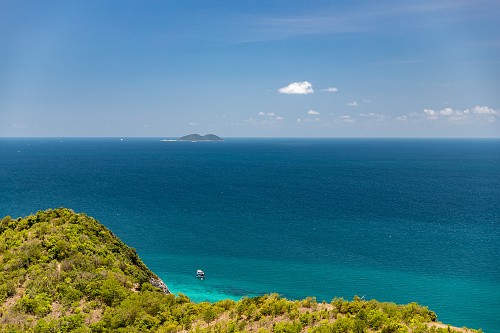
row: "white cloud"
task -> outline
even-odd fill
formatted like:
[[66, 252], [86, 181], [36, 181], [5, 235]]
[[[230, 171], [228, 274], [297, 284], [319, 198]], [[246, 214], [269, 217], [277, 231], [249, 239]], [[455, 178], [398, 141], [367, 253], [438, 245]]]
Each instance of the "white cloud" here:
[[197, 126], [200, 124], [196, 122], [189, 122], [189, 125], [193, 126]]
[[338, 92], [338, 88], [334, 87], [329, 87], [325, 89], [322, 89], [323, 92], [328, 92], [333, 93]]
[[291, 83], [288, 85], [279, 89], [278, 88], [279, 93], [286, 94], [311, 94], [314, 92], [311, 83], [307, 81], [303, 81], [305, 82], [295, 82]]
[[273, 117], [277, 115], [273, 112], [263, 113], [265, 112], [259, 112], [258, 115], [261, 116], [268, 116]]
[[436, 111], [432, 109], [424, 109], [423, 111], [426, 116], [427, 119], [430, 120], [435, 120], [439, 118], [439, 117]]
[[320, 115], [320, 112], [319, 112], [315, 110], [311, 109], [306, 113], [309, 115]]
[[472, 110], [472, 116], [473, 116], [477, 119], [482, 121], [486, 121], [490, 123], [492, 123], [496, 121], [496, 117], [494, 116], [498, 114], [498, 111], [495, 110], [487, 106], [475, 106]]
[[276, 116], [275, 119], [275, 120], [279, 121], [284, 119], [284, 118], [280, 116]]
[[498, 112], [489, 107], [485, 106], [475, 106], [472, 110], [473, 113], [476, 114], [492, 115], [496, 115]]
[[[447, 107], [438, 111], [431, 109], [424, 109], [420, 116], [421, 117], [425, 117], [425, 119], [433, 121], [440, 120], [452, 122], [469, 122], [480, 121], [495, 122], [498, 111], [495, 110], [487, 106], [474, 106], [471, 110], [467, 109], [462, 110], [460, 109], [455, 109]], [[417, 116], [412, 118], [417, 120]]]
[[356, 101], [352, 102], [351, 102], [346, 105], [353, 107], [358, 107], [359, 105], [360, 104]]
[[454, 110], [452, 108], [446, 107], [448, 108], [445, 108], [439, 111], [439, 113], [440, 115], [449, 116], [454, 114]]
[[450, 115], [447, 114], [449, 122], [450, 121], [462, 121], [470, 119], [470, 112], [467, 108], [466, 110], [453, 110], [453, 113]]

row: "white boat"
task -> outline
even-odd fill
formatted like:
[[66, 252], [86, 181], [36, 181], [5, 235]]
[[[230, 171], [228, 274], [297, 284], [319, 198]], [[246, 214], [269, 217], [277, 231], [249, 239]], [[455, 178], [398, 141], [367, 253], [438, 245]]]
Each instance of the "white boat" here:
[[205, 274], [202, 270], [198, 269], [196, 272], [196, 277], [202, 279], [204, 278]]

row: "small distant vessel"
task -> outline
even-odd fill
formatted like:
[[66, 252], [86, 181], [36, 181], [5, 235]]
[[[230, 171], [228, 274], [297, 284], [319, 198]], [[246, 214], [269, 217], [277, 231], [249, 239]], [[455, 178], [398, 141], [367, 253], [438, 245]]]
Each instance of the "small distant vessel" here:
[[205, 275], [204, 271], [203, 271], [199, 269], [196, 272], [196, 277], [201, 279], [203, 280], [205, 276]]

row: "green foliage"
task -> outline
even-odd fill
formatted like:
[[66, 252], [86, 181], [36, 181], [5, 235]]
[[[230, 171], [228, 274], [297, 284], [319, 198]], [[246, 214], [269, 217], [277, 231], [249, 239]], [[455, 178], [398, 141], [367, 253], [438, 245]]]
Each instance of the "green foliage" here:
[[302, 326], [303, 325], [297, 322], [279, 322], [274, 325], [273, 332], [280, 333], [297, 333], [301, 332]]
[[33, 314], [41, 317], [51, 312], [51, 300], [50, 296], [45, 293], [37, 294], [33, 297], [29, 295], [24, 296], [17, 302], [16, 307], [20, 310], [28, 314]]
[[401, 324], [400, 323], [392, 322], [382, 328], [381, 333], [404, 333], [408, 332], [408, 329]]
[[109, 306], [114, 306], [118, 305], [121, 301], [127, 297], [128, 290], [123, 287], [115, 278], [108, 278], [101, 282], [99, 287], [97, 290], [97, 294], [104, 303]]
[[225, 300], [214, 303], [194, 303], [185, 295], [165, 294], [150, 284], [150, 278], [155, 276], [142, 262], [134, 249], [128, 247], [101, 224], [84, 214], [76, 214], [70, 210], [62, 208], [53, 210], [42, 211], [24, 218], [13, 219], [8, 216], [0, 219], [0, 332], [83, 332], [87, 333], [128, 332], [157, 332], [161, 333], [186, 331], [197, 332], [312, 332], [365, 333], [369, 332], [404, 333], [453, 332], [453, 330], [428, 325], [436, 320], [435, 313], [415, 303], [401, 305], [364, 300], [356, 296], [351, 302], [338, 297], [329, 304], [325, 302], [318, 303], [313, 296], [295, 302], [273, 294], [250, 298], [245, 297], [238, 301]]
[[7, 282], [0, 284], [0, 302], [2, 302], [9, 297], [11, 297], [15, 295], [16, 291], [14, 284], [10, 281], [7, 281]]

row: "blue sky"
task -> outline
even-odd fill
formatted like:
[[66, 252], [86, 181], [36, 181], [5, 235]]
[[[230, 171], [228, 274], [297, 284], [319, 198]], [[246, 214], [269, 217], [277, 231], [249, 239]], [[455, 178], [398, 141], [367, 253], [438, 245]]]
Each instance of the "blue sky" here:
[[230, 137], [500, 137], [500, 2], [476, 0], [391, 1], [25, 1], [0, 1], [0, 136], [135, 136], [174, 137], [190, 133], [213, 133]]

